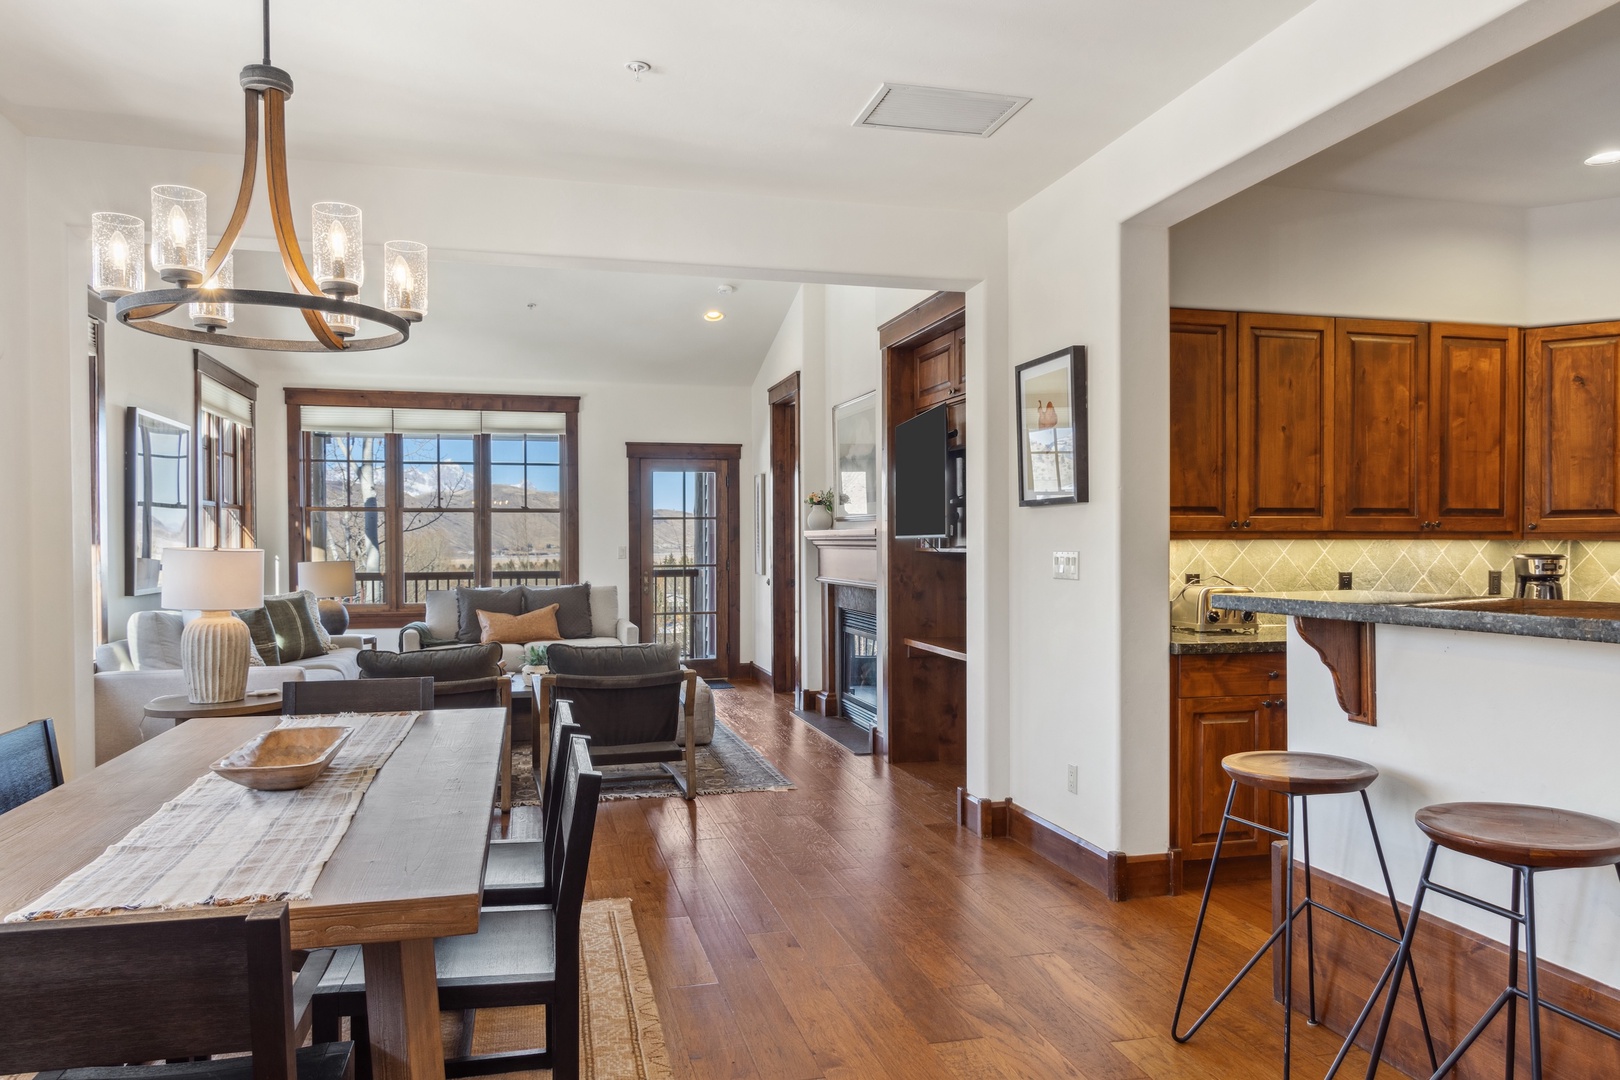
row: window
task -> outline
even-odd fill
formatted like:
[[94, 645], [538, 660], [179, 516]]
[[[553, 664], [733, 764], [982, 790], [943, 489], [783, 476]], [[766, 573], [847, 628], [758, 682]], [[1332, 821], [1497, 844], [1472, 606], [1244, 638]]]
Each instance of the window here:
[[195, 478], [196, 546], [229, 548], [250, 547], [254, 545], [255, 519], [253, 461], [257, 385], [199, 350], [194, 353], [196, 386], [197, 474]]
[[290, 452], [299, 462], [290, 542], [295, 559], [352, 559], [356, 565], [360, 602], [350, 609], [361, 625], [384, 625], [419, 616], [426, 591], [473, 585], [543, 584], [577, 580], [577, 398], [288, 389]]

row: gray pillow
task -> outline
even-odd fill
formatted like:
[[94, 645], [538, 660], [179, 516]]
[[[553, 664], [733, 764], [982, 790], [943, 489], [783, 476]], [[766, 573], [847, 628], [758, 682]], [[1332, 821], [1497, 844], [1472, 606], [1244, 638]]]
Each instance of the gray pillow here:
[[232, 613], [249, 627], [254, 650], [266, 666], [278, 666], [280, 662], [280, 651], [277, 641], [275, 629], [266, 609], [262, 608], [237, 610]]
[[547, 647], [547, 662], [552, 672], [561, 675], [592, 676], [629, 676], [670, 672], [679, 670], [679, 654], [675, 645], [650, 643], [613, 646], [570, 646], [558, 643]]
[[463, 644], [479, 644], [481, 637], [481, 628], [476, 612], [480, 610], [511, 615], [524, 614], [524, 593], [522, 587], [502, 588], [479, 588], [461, 587], [456, 590], [458, 610], [458, 626], [456, 640]]
[[356, 659], [361, 679], [433, 677], [438, 682], [456, 682], [498, 675], [502, 649], [497, 642], [464, 647], [436, 649], [405, 653], [363, 649]]
[[524, 612], [538, 611], [552, 604], [559, 605], [556, 615], [558, 629], [564, 639], [593, 637], [593, 630], [590, 603], [590, 587], [588, 583], [581, 584], [550, 587], [521, 587], [525, 597]]
[[266, 597], [263, 609], [267, 614], [273, 628], [282, 663], [325, 655], [328, 650], [323, 642], [315, 601], [312, 593], [301, 591], [296, 593]]

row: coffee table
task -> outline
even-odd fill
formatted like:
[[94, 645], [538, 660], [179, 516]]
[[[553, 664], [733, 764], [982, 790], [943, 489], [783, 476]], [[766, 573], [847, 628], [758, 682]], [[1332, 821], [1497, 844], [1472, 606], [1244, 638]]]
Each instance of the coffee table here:
[[233, 701], [217, 703], [192, 703], [186, 694], [165, 695], [151, 700], [145, 706], [145, 717], [174, 719], [178, 724], [197, 717], [230, 717], [273, 714], [282, 712], [282, 694], [280, 690], [270, 690]]

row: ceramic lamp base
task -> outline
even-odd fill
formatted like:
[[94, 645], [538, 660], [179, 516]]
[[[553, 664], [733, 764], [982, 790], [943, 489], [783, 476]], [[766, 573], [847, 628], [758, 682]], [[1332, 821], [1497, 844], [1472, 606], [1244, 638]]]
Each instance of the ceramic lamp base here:
[[317, 605], [319, 618], [322, 625], [330, 635], [341, 635], [346, 633], [349, 625], [349, 614], [343, 602], [337, 599], [322, 598], [318, 600]]
[[252, 647], [251, 634], [246, 624], [228, 611], [205, 611], [185, 626], [181, 638], [181, 657], [189, 701], [194, 704], [213, 704], [243, 700], [245, 696], [249, 661], [248, 654]]

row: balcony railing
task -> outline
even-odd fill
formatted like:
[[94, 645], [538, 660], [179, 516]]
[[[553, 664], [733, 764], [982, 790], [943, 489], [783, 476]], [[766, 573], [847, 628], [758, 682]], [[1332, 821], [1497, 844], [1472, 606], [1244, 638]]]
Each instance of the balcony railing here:
[[703, 596], [699, 567], [672, 566], [653, 569], [653, 622], [649, 640], [677, 645], [682, 659], [713, 659], [716, 654], [716, 616], [713, 597]]
[[[465, 572], [426, 572], [405, 574], [404, 595], [399, 604], [424, 604], [426, 592], [473, 586], [478, 584], [476, 575], [470, 570]], [[497, 570], [492, 573], [493, 584], [498, 587], [521, 585], [541, 586], [558, 584], [561, 579], [561, 570], [532, 569], [528, 570]], [[379, 572], [358, 572], [356, 576], [360, 604], [384, 605], [384, 575]]]

